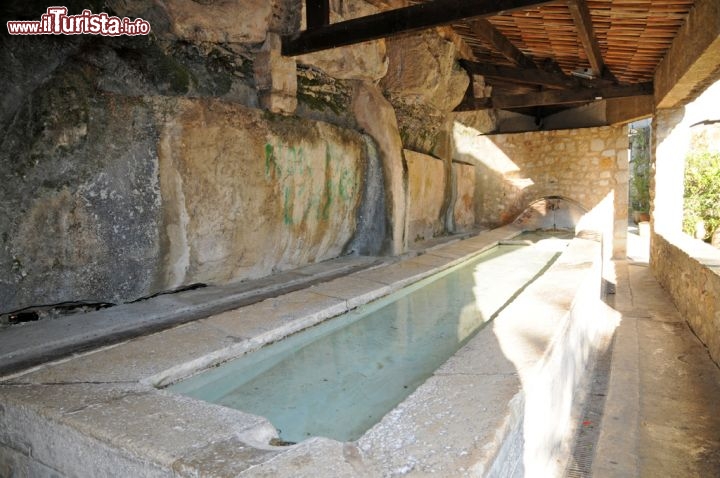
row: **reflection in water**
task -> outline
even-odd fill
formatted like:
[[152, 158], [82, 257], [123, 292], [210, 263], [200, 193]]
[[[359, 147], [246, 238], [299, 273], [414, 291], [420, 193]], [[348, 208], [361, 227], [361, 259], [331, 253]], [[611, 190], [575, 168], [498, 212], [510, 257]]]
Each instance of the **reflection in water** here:
[[515, 264], [515, 280], [521, 288], [554, 257], [554, 252], [532, 253], [531, 248], [522, 246], [501, 246], [448, 273], [435, 277], [265, 348], [171, 387], [173, 391], [266, 417], [279, 429], [282, 440], [297, 442], [312, 436], [322, 436], [344, 441], [355, 440], [405, 398], [423, 382], [488, 320], [494, 311], [480, 306], [478, 287], [493, 296], [485, 298], [499, 309], [520, 287], [499, 287], [500, 279], [489, 265], [495, 261]]

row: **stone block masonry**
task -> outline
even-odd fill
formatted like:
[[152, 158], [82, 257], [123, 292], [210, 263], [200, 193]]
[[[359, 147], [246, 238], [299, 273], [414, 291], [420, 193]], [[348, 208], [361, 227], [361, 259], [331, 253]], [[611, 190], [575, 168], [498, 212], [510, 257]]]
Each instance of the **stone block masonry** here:
[[651, 191], [651, 224], [650, 265], [657, 280], [669, 294], [680, 312], [700, 340], [706, 345], [713, 360], [720, 364], [720, 251], [701, 241], [682, 233], [685, 158], [692, 152], [711, 151], [716, 147], [705, 135], [711, 131], [703, 122], [717, 118], [716, 104], [720, 93], [720, 82], [716, 82], [693, 101], [683, 106], [657, 110], [653, 119], [653, 155]]
[[510, 223], [535, 200], [549, 196], [561, 196], [574, 201], [590, 211], [594, 228], [606, 231], [606, 241], [614, 243], [612, 253], [617, 257], [624, 257], [628, 199], [628, 159], [627, 152], [628, 144], [627, 127], [619, 126], [509, 134], [479, 135], [476, 130], [456, 124], [454, 134], [455, 146], [454, 159], [475, 165], [477, 174], [475, 194], [475, 216], [479, 223], [494, 226]]
[[687, 321], [693, 331], [707, 347], [711, 357], [716, 363], [720, 365], [720, 251], [705, 243], [694, 239], [682, 233], [671, 234], [655, 233], [652, 237], [651, 260], [654, 274], [658, 281], [669, 294], [681, 314]]

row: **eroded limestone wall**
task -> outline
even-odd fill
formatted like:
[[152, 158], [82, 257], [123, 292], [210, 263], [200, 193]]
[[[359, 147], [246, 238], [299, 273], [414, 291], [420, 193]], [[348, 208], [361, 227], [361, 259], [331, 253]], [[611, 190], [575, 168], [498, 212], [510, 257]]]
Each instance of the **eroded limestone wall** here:
[[143, 296], [153, 289], [161, 259], [159, 222], [163, 210], [158, 178], [157, 143], [158, 128], [152, 110], [142, 99], [107, 95], [94, 96], [83, 76], [76, 72], [55, 76], [60, 87], [42, 89], [25, 102], [14, 118], [15, 122], [6, 129], [0, 151], [0, 313], [28, 306], [73, 301], [109, 302]]
[[[279, 36], [302, 29], [302, 2], [243, 0], [216, 2], [169, 0], [163, 2], [110, 0], [90, 4], [94, 13], [143, 18], [151, 24], [153, 35], [113, 38], [87, 35], [11, 37], [0, 51], [0, 83], [6, 86], [0, 102], [0, 315], [20, 308], [69, 302], [125, 302], [196, 282], [221, 283], [258, 277], [354, 251], [369, 254], [402, 254], [414, 241], [475, 228], [475, 167], [452, 163], [452, 110], [461, 100], [470, 80], [455, 60], [464, 46], [446, 29], [431, 29], [417, 36], [383, 40], [291, 58], [281, 56]], [[338, 21], [400, 6], [400, 1], [331, 0], [331, 19]], [[45, 11], [32, 2], [0, 15], [1, 20], [38, 19]], [[78, 13], [86, 4], [69, 0], [69, 13]], [[469, 115], [478, 124], [492, 123], [488, 115]]]
[[182, 100], [163, 107], [172, 108], [160, 128], [159, 170], [164, 214], [163, 234], [165, 257], [165, 286], [193, 282], [221, 282], [265, 276], [272, 272], [337, 257], [356, 230], [356, 212], [360, 202], [367, 157], [366, 145], [359, 133], [321, 122], [268, 114], [255, 109], [209, 100]]
[[[215, 3], [174, 0], [162, 3], [111, 1], [95, 7], [116, 15], [142, 17], [151, 23], [153, 36], [106, 38], [86, 35], [72, 36], [11, 37], [0, 52], [0, 83], [8, 86], [2, 97], [0, 163], [0, 314], [30, 306], [74, 302], [124, 302], [195, 282], [220, 283], [256, 277], [341, 255], [355, 233], [367, 174], [368, 152], [380, 149], [374, 139], [362, 136], [352, 106], [357, 78], [377, 79], [387, 68], [383, 42], [363, 46], [338, 67], [325, 59], [324, 68], [345, 69], [354, 61], [356, 76], [334, 78], [308, 60], [296, 70], [305, 81], [298, 90], [299, 112], [280, 115], [260, 109], [275, 104], [262, 98], [295, 86], [295, 61], [280, 58], [267, 32], [290, 32], [299, 28], [301, 11], [294, 2], [245, 0]], [[344, 2], [333, 2], [333, 8], [343, 14], [366, 13], [359, 0], [357, 9]], [[12, 12], [33, 20], [43, 14], [30, 4]], [[384, 226], [386, 210], [370, 219]], [[398, 132], [396, 157], [403, 157]], [[77, 6], [71, 1], [68, 7], [72, 14]]]
[[404, 154], [408, 170], [408, 237], [411, 243], [431, 239], [445, 232], [445, 227], [442, 208], [444, 202], [446, 177], [443, 161], [433, 157], [412, 151], [405, 150]]
[[45, 110], [37, 119], [26, 118], [38, 131], [29, 150], [19, 141], [24, 128], [7, 137], [19, 139], [5, 143], [2, 158], [2, 234], [4, 247], [0, 251], [0, 266], [5, 271], [0, 288], [0, 302], [5, 312], [26, 306], [71, 301], [118, 302], [196, 282], [220, 283], [262, 276], [277, 271], [338, 256], [356, 231], [356, 214], [361, 200], [369, 146], [360, 133], [321, 122], [266, 113], [256, 109], [210, 99], [155, 99], [143, 101], [111, 95], [105, 102], [97, 102], [76, 115], [93, 119], [69, 123]]
[[627, 128], [623, 126], [508, 134], [482, 135], [475, 129], [456, 122], [454, 130], [454, 158], [475, 165], [477, 174], [475, 196], [475, 215], [478, 222], [492, 226], [509, 223], [535, 200], [548, 196], [561, 196], [577, 202], [587, 210], [596, 213], [595, 223], [609, 234], [607, 239], [612, 242], [614, 230], [615, 256], [624, 255], [624, 240], [627, 216], [628, 148]]
[[452, 165], [454, 199], [453, 214], [453, 220], [455, 231], [459, 232], [466, 231], [473, 229], [476, 225], [475, 216], [475, 196], [476, 170], [473, 165], [455, 162]]

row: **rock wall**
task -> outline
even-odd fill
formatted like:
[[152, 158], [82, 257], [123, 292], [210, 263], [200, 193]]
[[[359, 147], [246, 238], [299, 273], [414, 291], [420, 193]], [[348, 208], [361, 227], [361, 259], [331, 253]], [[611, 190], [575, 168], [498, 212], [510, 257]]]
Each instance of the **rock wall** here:
[[[94, 102], [85, 110], [76, 111], [72, 121], [47, 109], [29, 122], [39, 130], [29, 151], [19, 138], [22, 131], [12, 129], [2, 151], [2, 210], [0, 266], [5, 272], [0, 287], [0, 302], [5, 312], [27, 306], [71, 301], [122, 302], [186, 284], [201, 282], [218, 283], [263, 276], [277, 271], [338, 256], [356, 230], [356, 215], [361, 199], [369, 146], [359, 133], [316, 121], [273, 115], [235, 104], [206, 99], [135, 99], [108, 95], [105, 102]], [[49, 102], [59, 109], [59, 99], [50, 94]]]
[[477, 174], [475, 208], [476, 221], [493, 227], [511, 222], [535, 200], [549, 196], [561, 196], [576, 202], [589, 211], [597, 210], [598, 221], [606, 221], [598, 227], [609, 232], [608, 241], [613, 241], [614, 230], [615, 256], [623, 256], [626, 232], [628, 167], [627, 151], [628, 145], [627, 130], [624, 126], [492, 135], [480, 135], [475, 129], [464, 126], [456, 122], [454, 132], [454, 159], [475, 165]]
[[455, 231], [460, 232], [467, 231], [473, 229], [475, 225], [475, 197], [476, 171], [474, 166], [456, 162], [452, 164], [453, 189], [454, 195], [453, 219]]
[[163, 107], [167, 110], [160, 131], [160, 183], [164, 206], [163, 234], [165, 257], [165, 285], [199, 282], [220, 282], [264, 276], [276, 271], [337, 257], [355, 232], [357, 209], [360, 203], [367, 157], [366, 145], [359, 133], [319, 122], [266, 114], [261, 111], [215, 101], [182, 100]]
[[[302, 55], [297, 58], [299, 64], [313, 67], [322, 71], [333, 78], [347, 80], [370, 80], [377, 81], [384, 77], [388, 68], [388, 60], [386, 54], [386, 43], [384, 39], [363, 43], [343, 48], [331, 49], [306, 55]], [[374, 14], [379, 12], [380, 8], [363, 1], [331, 0], [330, 5], [330, 22], [334, 23], [345, 20]], [[301, 28], [305, 29], [304, 21]]]
[[[470, 80], [455, 60], [465, 47], [445, 29], [430, 30], [420, 35], [372, 42], [293, 58], [281, 56], [279, 35], [299, 31], [303, 21], [302, 1], [109, 0], [105, 2], [67, 0], [70, 15], [89, 7], [93, 13], [143, 18], [151, 24], [152, 35], [135, 37], [63, 36], [4, 37], [0, 57], [0, 83], [7, 86], [0, 100], [0, 274], [0, 314], [30, 306], [74, 302], [125, 302], [192, 283], [220, 283], [251, 278], [349, 253], [402, 254], [412, 241], [475, 228], [476, 171], [470, 166], [452, 163], [452, 110], [461, 100]], [[331, 0], [331, 20], [339, 21], [405, 5], [403, 1]], [[46, 8], [31, 2], [0, 13], [1, 20], [38, 20]], [[492, 116], [472, 114], [467, 117], [489, 129]]]
[[[270, 31], [291, 31], [300, 18], [291, 2], [243, 0], [215, 3], [174, 0], [165, 3], [112, 1], [92, 8], [124, 16], [140, 16], [151, 22], [154, 35], [137, 37], [47, 36], [6, 38], [0, 57], [0, 83], [11, 85], [2, 99], [0, 164], [0, 314], [30, 306], [71, 302], [123, 302], [195, 282], [219, 283], [262, 276], [280, 270], [339, 256], [353, 238], [365, 189], [379, 198], [385, 192], [365, 187], [369, 151], [376, 151], [376, 145], [358, 131], [352, 112], [353, 85], [339, 84], [338, 94], [342, 115], [277, 115], [261, 111], [254, 65]], [[42, 12], [29, 5], [12, 12], [12, 19], [37, 19]], [[377, 253], [384, 242], [385, 226], [370, 228], [382, 238], [362, 247]], [[70, 1], [70, 13], [81, 7]]]
[[92, 95], [91, 86], [85, 77], [76, 72], [55, 76], [56, 88], [43, 88], [24, 103], [5, 132], [0, 150], [0, 313], [28, 306], [71, 301], [114, 302], [143, 296], [153, 289], [155, 273], [160, 266], [160, 242], [158, 225], [162, 210], [158, 179], [157, 144], [158, 129], [151, 109], [143, 99], [110, 95]]
[[356, 87], [353, 99], [353, 111], [360, 127], [370, 135], [378, 145], [383, 167], [388, 220], [389, 224], [390, 252], [394, 254], [399, 254], [405, 251], [407, 245], [406, 241], [405, 226], [407, 213], [405, 164], [403, 156], [402, 143], [398, 129], [396, 116], [391, 104], [384, 97], [380, 89], [371, 82], [359, 82]]
[[417, 242], [427, 240], [440, 235], [445, 232], [445, 226], [442, 214], [442, 210], [445, 194], [446, 176], [443, 161], [421, 153], [405, 150], [404, 154], [408, 170], [408, 237], [410, 242]]

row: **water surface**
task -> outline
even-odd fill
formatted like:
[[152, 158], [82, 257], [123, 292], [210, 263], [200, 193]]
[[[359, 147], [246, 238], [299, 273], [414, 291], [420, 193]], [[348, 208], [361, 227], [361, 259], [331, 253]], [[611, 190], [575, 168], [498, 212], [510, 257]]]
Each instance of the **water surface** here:
[[500, 246], [456, 267], [367, 305], [170, 387], [172, 391], [266, 417], [278, 430], [282, 440], [297, 442], [312, 436], [322, 436], [346, 442], [357, 439], [421, 384], [522, 289], [556, 258], [565, 241], [553, 240], [551, 247], [529, 246]]

